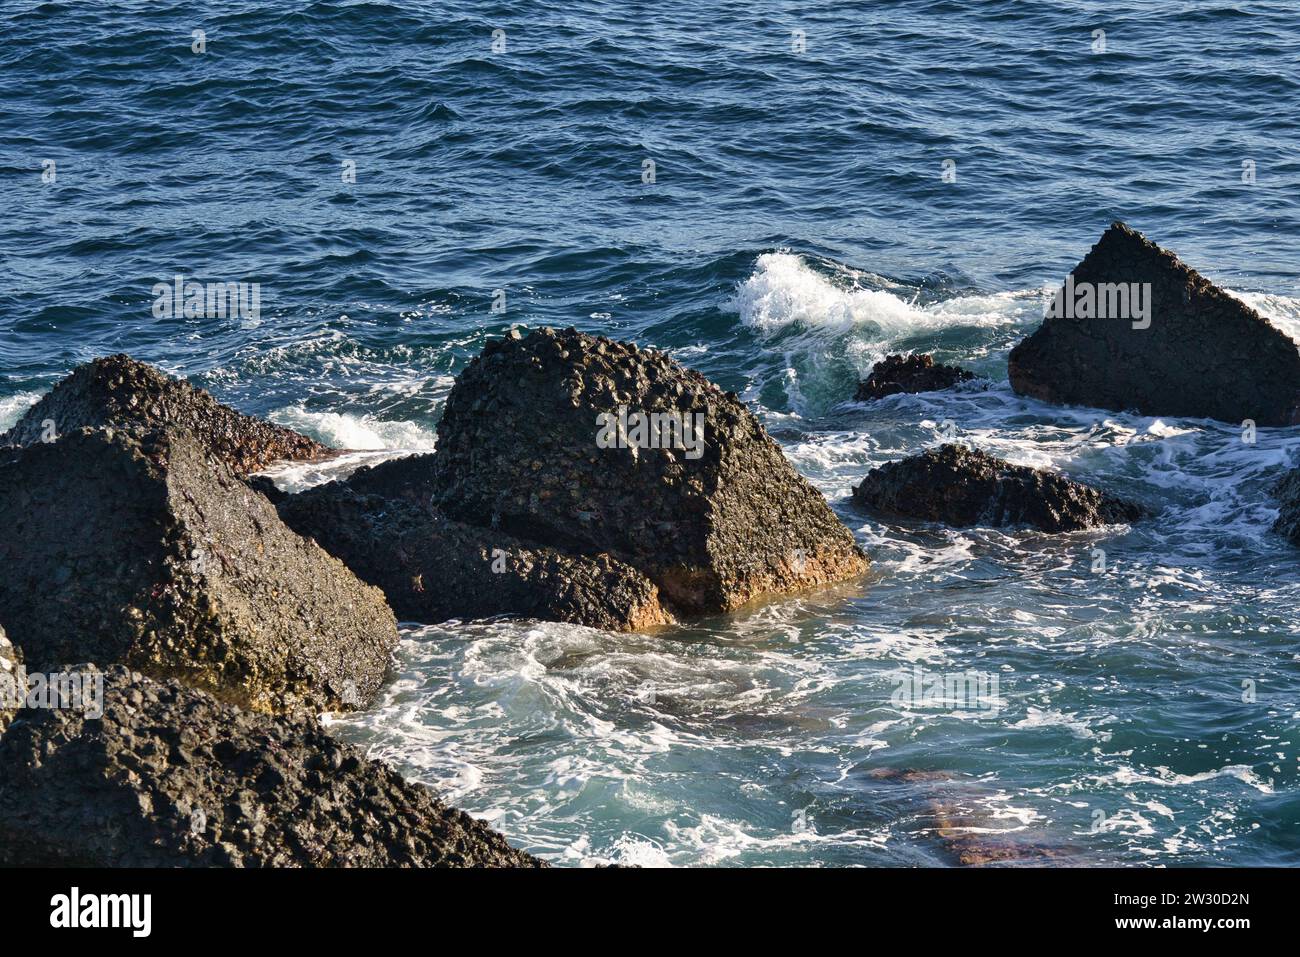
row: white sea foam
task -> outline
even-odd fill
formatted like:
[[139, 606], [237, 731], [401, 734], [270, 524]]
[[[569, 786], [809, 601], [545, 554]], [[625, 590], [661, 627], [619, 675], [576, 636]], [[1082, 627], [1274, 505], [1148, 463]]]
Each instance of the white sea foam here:
[[1212, 782], [1221, 778], [1231, 778], [1262, 793], [1269, 794], [1275, 793], [1272, 783], [1264, 780], [1250, 767], [1243, 765], [1233, 765], [1214, 770], [1191, 774], [1176, 773], [1165, 767], [1158, 767], [1152, 770], [1156, 773], [1144, 773], [1131, 768], [1121, 768], [1113, 773], [1111, 780], [1121, 785], [1146, 784], [1170, 787], [1181, 787]]
[[1225, 290], [1231, 295], [1241, 300], [1253, 308], [1293, 339], [1300, 343], [1300, 298], [1271, 294]]
[[889, 292], [881, 290], [840, 288], [807, 265], [802, 257], [786, 252], [774, 252], [759, 256], [753, 273], [738, 289], [729, 306], [739, 314], [745, 323], [769, 334], [792, 325], [842, 332], [864, 323], [871, 323], [896, 332], [913, 328], [923, 320], [923, 312]]
[[22, 392], [11, 396], [0, 398], [0, 432], [6, 431], [12, 427], [25, 412], [43, 396], [44, 392]]
[[308, 410], [299, 405], [278, 410], [269, 416], [272, 421], [315, 437], [331, 447], [352, 450], [383, 450], [428, 451], [434, 448], [436, 439], [433, 433], [412, 421], [385, 421], [371, 415]]
[[752, 274], [741, 283], [727, 305], [747, 325], [768, 336], [793, 328], [825, 334], [838, 334], [865, 329], [874, 333], [872, 338], [881, 344], [920, 332], [962, 326], [990, 328], [1013, 325], [1041, 315], [1042, 289], [957, 297], [924, 305], [916, 304], [916, 296], [895, 285], [893, 290], [863, 287], [861, 283], [879, 278], [837, 266], [835, 279], [809, 265], [801, 255], [780, 251], [759, 255]]
[[[772, 375], [786, 396], [791, 411], [799, 415], [816, 414], [852, 395], [852, 384], [902, 341], [921, 335], [932, 337], [955, 330], [981, 330], [1004, 338], [1041, 315], [1042, 290], [962, 296], [920, 305], [917, 290], [830, 262], [818, 261], [815, 265], [803, 256], [783, 251], [760, 254], [750, 275], [723, 306], [763, 338], [770, 355], [784, 359], [784, 368]], [[752, 403], [758, 396], [752, 390], [745, 395]], [[988, 346], [980, 346], [975, 350], [982, 355]]]
[[272, 480], [281, 491], [296, 493], [332, 481], [344, 479], [363, 466], [373, 466], [390, 459], [402, 457], [411, 453], [386, 449], [349, 453], [319, 462], [280, 462], [258, 474]]

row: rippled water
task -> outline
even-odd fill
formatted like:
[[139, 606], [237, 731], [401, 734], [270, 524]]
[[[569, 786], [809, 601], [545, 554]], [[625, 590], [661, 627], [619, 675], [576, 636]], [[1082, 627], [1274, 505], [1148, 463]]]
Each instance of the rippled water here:
[[[1263, 429], [1252, 446], [1230, 425], [1051, 407], [1013, 396], [1006, 383], [1006, 352], [1037, 324], [1043, 297], [1116, 217], [1142, 229], [1300, 337], [1300, 161], [1293, 109], [1300, 86], [1300, 27], [1290, 3], [1131, 3], [1126, 5], [912, 2], [831, 4], [402, 3], [62, 4], [9, 1], [0, 8], [0, 257], [0, 424], [7, 424], [76, 362], [122, 350], [194, 378], [228, 402], [373, 456], [434, 445], [441, 403], [466, 360], [510, 325], [566, 324], [664, 348], [744, 398], [873, 555], [872, 580], [653, 635], [622, 636], [551, 624], [496, 622], [407, 628], [396, 680], [379, 708], [334, 727], [498, 827], [517, 843], [558, 863], [949, 865], [973, 842], [1003, 843], [1031, 863], [1300, 863], [1298, 550], [1271, 535], [1270, 481], [1300, 458], [1300, 429]], [[854, 509], [847, 492], [869, 468], [935, 443], [943, 430], [1017, 462], [1059, 468], [1161, 510], [1152, 522], [1073, 535], [892, 526]], [[888, 351], [926, 350], [988, 376], [988, 387], [890, 399], [871, 407], [846, 402], [858, 377]], [[153, 318], [151, 286], [179, 272], [203, 281], [260, 282], [262, 311], [256, 318]], [[997, 676], [996, 712], [898, 706], [898, 677], [913, 670]], [[319, 481], [321, 470], [297, 469], [287, 482]], [[192, 30], [206, 30], [206, 53], [191, 52]]]

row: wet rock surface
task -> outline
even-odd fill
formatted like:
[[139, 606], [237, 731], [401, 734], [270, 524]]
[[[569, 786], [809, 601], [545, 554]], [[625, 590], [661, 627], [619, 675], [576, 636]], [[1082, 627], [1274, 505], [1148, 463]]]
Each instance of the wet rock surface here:
[[1146, 515], [1143, 507], [1051, 472], [1013, 465], [983, 452], [958, 445], [947, 444], [900, 461], [883, 465], [869, 473], [853, 491], [854, 501], [886, 515], [963, 527], [980, 525], [997, 527], [1028, 525], [1049, 532], [1071, 531], [1102, 525], [1136, 521]]
[[21, 693], [26, 691], [21, 685], [19, 670], [23, 663], [21, 651], [10, 642], [4, 629], [0, 625], [0, 735], [2, 735], [17, 710], [17, 704], [22, 700]]
[[867, 379], [860, 382], [854, 397], [855, 401], [871, 401], [902, 393], [917, 393], [949, 389], [961, 382], [975, 379], [975, 374], [956, 366], [935, 363], [930, 354], [915, 354], [910, 356], [888, 355], [883, 361], [875, 363]]
[[1172, 254], [1123, 224], [1113, 224], [1072, 273], [1075, 285], [1150, 283], [1150, 328], [1135, 328], [1129, 318], [1046, 318], [1039, 329], [1012, 349], [1009, 359], [1009, 381], [1016, 392], [1048, 402], [1135, 411], [1148, 415], [1205, 417], [1238, 423], [1250, 418], [1263, 427], [1300, 423], [1300, 353], [1295, 342], [1249, 306], [1215, 286]]
[[0, 564], [0, 620], [33, 669], [57, 668], [64, 661], [123, 662], [157, 677], [175, 676], [239, 705], [265, 711], [356, 708], [371, 701], [384, 679], [397, 638], [396, 623], [379, 590], [363, 584], [339, 561], [286, 527], [269, 501], [249, 488], [186, 430], [135, 431], [86, 429], [25, 448], [0, 450]]
[[[459, 376], [446, 405], [430, 475], [434, 503], [451, 518], [580, 555], [606, 553], [644, 572], [659, 588], [667, 606], [684, 615], [727, 611], [757, 597], [853, 577], [867, 571], [868, 560], [819, 493], [799, 474], [739, 399], [660, 353], [572, 330], [542, 329], [493, 341]], [[653, 432], [633, 427], [633, 414], [689, 415], [688, 424], [702, 423], [702, 446], [659, 440], [670, 447], [651, 447]], [[628, 416], [623, 443], [599, 448], [600, 415], [620, 416]]]
[[278, 460], [317, 460], [333, 456], [337, 452], [303, 435], [236, 411], [217, 402], [209, 393], [120, 353], [81, 365], [24, 414], [10, 431], [0, 436], [0, 445], [28, 445], [52, 439], [45, 423], [52, 422], [55, 436], [87, 427], [178, 427], [186, 429], [205, 443], [213, 454], [241, 476], [263, 469]]
[[428, 507], [433, 499], [433, 464], [436, 453], [422, 453], [385, 461], [373, 466], [364, 466], [352, 473], [346, 480], [347, 487], [358, 493], [381, 496], [385, 498], [402, 500], [417, 505]]
[[1285, 536], [1294, 544], [1300, 545], [1300, 469], [1289, 471], [1274, 488], [1273, 493], [1280, 503], [1280, 513], [1272, 529]]
[[430, 791], [329, 737], [310, 714], [274, 718], [237, 709], [175, 681], [158, 682], [118, 665], [105, 671], [104, 717], [93, 720], [74, 710], [29, 709], [21, 712], [0, 741], [0, 866], [171, 867], [179, 866], [538, 867], [545, 864], [509, 846], [500, 834], [436, 799]]
[[575, 623], [616, 631], [641, 629], [673, 621], [658, 600], [658, 588], [640, 572], [606, 555], [592, 557], [567, 554], [520, 541], [511, 536], [455, 521], [403, 495], [412, 487], [401, 483], [411, 461], [404, 458], [352, 477], [360, 487], [383, 489], [396, 497], [356, 491], [351, 482], [333, 482], [284, 499], [279, 507], [281, 517], [293, 530], [310, 537], [343, 562], [363, 580], [382, 589], [399, 619], [433, 624], [452, 618], [479, 618], [506, 615]]

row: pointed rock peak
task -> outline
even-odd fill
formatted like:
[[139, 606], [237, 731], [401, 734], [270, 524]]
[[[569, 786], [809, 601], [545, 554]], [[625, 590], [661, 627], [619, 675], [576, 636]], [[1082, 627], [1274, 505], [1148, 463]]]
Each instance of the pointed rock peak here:
[[1249, 418], [1260, 425], [1283, 426], [1300, 423], [1300, 352], [1295, 341], [1251, 307], [1201, 275], [1174, 254], [1121, 222], [1114, 222], [1072, 272], [1048, 305], [1042, 326], [1013, 349], [1008, 360], [1009, 380], [1015, 392], [1045, 401], [1156, 415], [1213, 418], [1237, 424]]
[[337, 453], [301, 433], [241, 413], [220, 403], [206, 391], [125, 354], [115, 354], [80, 365], [28, 410], [9, 431], [0, 436], [0, 445], [23, 446], [50, 441], [50, 432], [61, 435], [83, 427], [133, 427], [152, 428], [177, 426], [189, 431], [202, 440], [209, 450], [241, 476], [261, 470], [278, 460], [322, 460]]
[[1114, 262], [1132, 261], [1136, 258], [1149, 258], [1153, 256], [1167, 256], [1171, 264], [1179, 264], [1176, 256], [1121, 221], [1115, 221], [1106, 230], [1085, 258], [1084, 262], [1094, 258], [1101, 258]]

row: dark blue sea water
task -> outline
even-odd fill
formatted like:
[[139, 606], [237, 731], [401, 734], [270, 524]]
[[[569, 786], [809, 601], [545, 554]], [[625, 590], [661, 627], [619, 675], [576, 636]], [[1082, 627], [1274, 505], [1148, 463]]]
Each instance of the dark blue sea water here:
[[[1013, 396], [1006, 384], [1006, 352], [1038, 323], [1043, 298], [1115, 218], [1128, 221], [1300, 337], [1300, 17], [1293, 2], [859, 2], [855, 3], [415, 2], [0, 3], [0, 427], [77, 363], [120, 350], [195, 379], [229, 403], [376, 456], [431, 445], [452, 378], [489, 338], [515, 325], [569, 325], [661, 347], [743, 397], [874, 555], [873, 580], [650, 636], [620, 636], [553, 624], [494, 622], [408, 628], [395, 683], [378, 709], [334, 727], [554, 863], [950, 865], [961, 837], [1021, 847], [1027, 861], [1150, 864], [1300, 864], [1300, 551], [1269, 534], [1272, 477], [1300, 459], [1300, 429], [1262, 430], [1253, 446], [1227, 425], [1056, 408]], [[1076, 535], [893, 526], [855, 511], [846, 494], [870, 467], [934, 444], [944, 430], [1018, 462], [1060, 468], [1163, 510], [1157, 522]], [[990, 389], [847, 404], [856, 378], [889, 351], [928, 350], [991, 377]], [[259, 283], [259, 313], [221, 318], [154, 315], [155, 286], [179, 273], [198, 281]], [[990, 713], [898, 704], [898, 677], [914, 670], [997, 676], [1002, 707]], [[301, 469], [283, 475], [290, 486], [323, 477]]]

